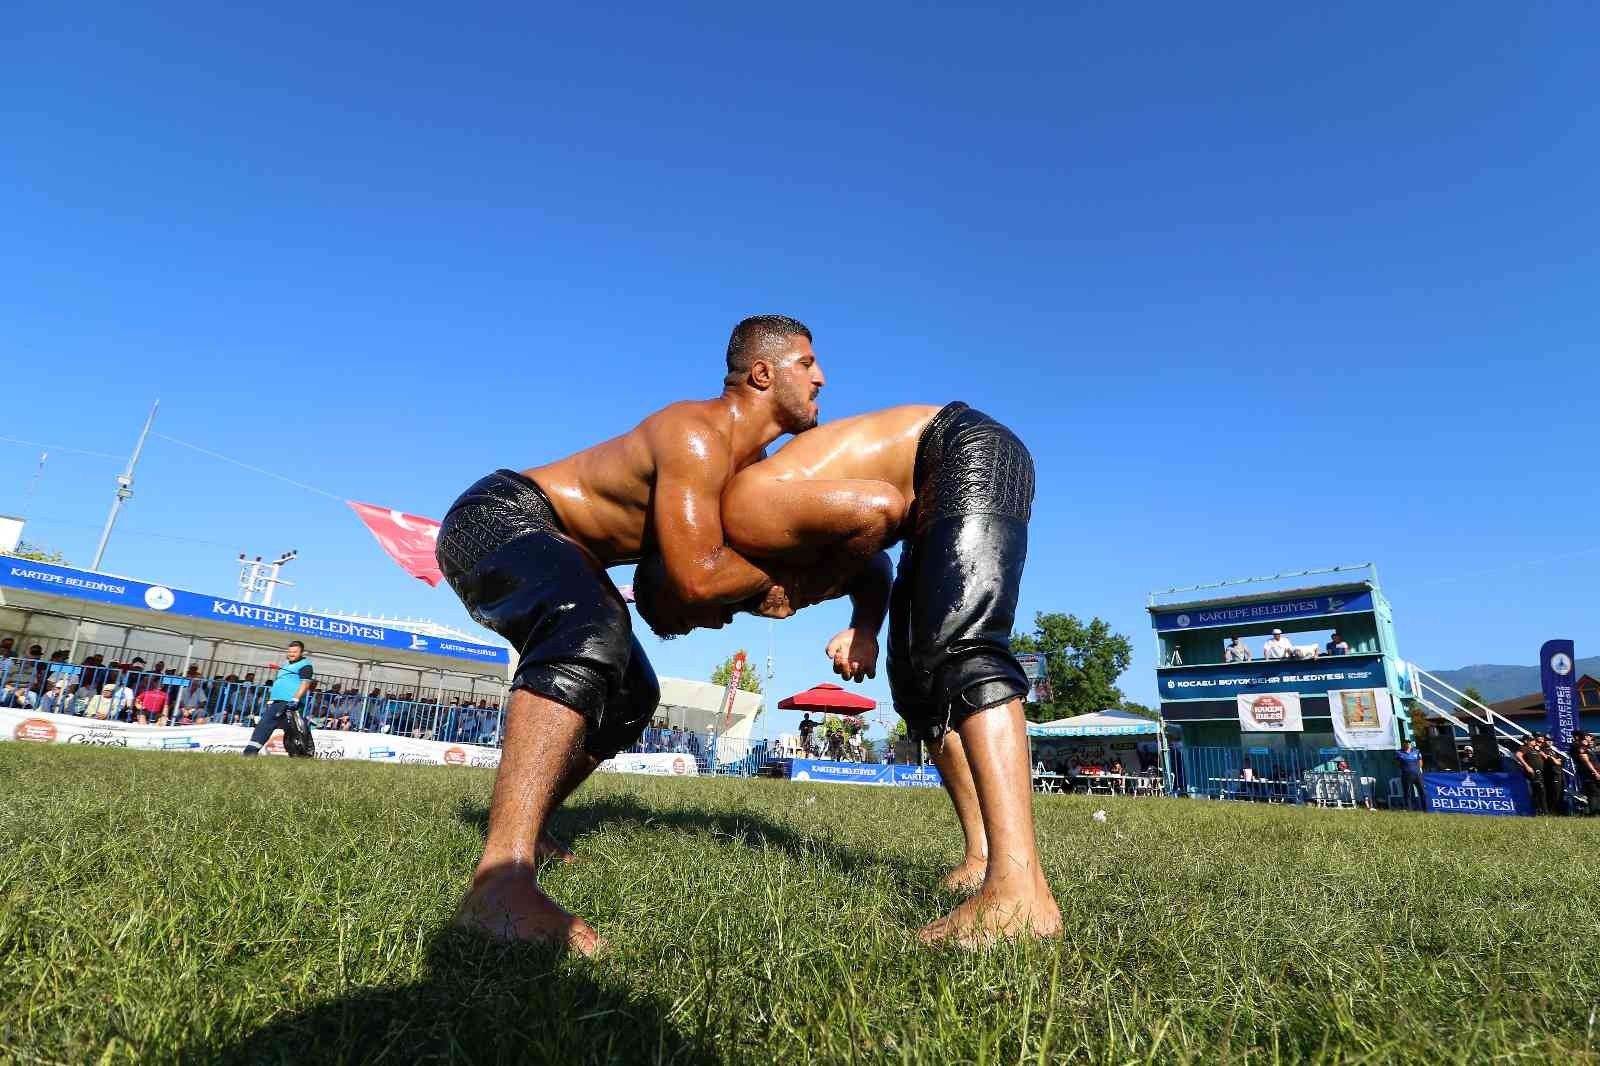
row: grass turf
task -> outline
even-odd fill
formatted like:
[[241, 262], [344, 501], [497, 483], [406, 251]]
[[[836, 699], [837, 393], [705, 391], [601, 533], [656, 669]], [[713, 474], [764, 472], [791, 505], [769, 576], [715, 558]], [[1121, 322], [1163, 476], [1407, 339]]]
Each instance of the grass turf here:
[[441, 935], [481, 845], [491, 771], [94, 750], [0, 743], [0, 1058], [18, 1062], [228, 1061], [1157, 1063], [1390, 1062], [1600, 1062], [1599, 823], [1334, 812], [1200, 802], [1043, 797], [1036, 804], [1046, 870], [1064, 911], [1065, 938], [974, 953], [917, 946], [913, 931], [951, 905], [936, 881], [959, 854], [959, 830], [941, 792], [752, 781], [596, 777], [554, 822], [585, 863], [547, 871], [546, 887], [611, 938], [612, 953], [597, 962]]

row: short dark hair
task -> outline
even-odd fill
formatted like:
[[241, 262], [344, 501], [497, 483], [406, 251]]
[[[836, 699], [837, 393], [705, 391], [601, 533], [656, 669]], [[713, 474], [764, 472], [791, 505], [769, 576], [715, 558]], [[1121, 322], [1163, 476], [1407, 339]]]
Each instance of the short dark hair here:
[[809, 328], [796, 319], [781, 315], [757, 315], [746, 318], [737, 324], [732, 333], [727, 348], [725, 385], [736, 385], [742, 380], [756, 360], [769, 345], [788, 337], [801, 336], [809, 341], [813, 339]]
[[305, 645], [300, 640], [294, 640], [289, 642], [288, 647], [297, 647], [304, 651], [305, 651]]

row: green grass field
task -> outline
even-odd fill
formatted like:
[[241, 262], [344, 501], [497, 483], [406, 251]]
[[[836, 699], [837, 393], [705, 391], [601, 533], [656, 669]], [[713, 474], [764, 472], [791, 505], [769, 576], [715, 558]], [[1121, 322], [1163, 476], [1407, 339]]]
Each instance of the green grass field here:
[[546, 873], [546, 886], [611, 940], [614, 950], [596, 962], [442, 935], [481, 844], [491, 771], [94, 750], [0, 743], [0, 1059], [16, 1062], [228, 1061], [1158, 1063], [1600, 1062], [1600, 821], [1485, 819], [1283, 809], [1189, 801], [1043, 798], [1036, 804], [1047, 873], [1064, 910], [1065, 939], [974, 953], [918, 946], [912, 933], [952, 903], [935, 885], [959, 851], [959, 831], [942, 793], [753, 781], [598, 777], [554, 824], [586, 861]]

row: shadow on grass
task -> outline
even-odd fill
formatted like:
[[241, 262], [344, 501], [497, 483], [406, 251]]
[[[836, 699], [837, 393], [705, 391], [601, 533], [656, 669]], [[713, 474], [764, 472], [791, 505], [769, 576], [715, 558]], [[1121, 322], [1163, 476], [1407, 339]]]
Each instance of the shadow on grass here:
[[230, 1045], [193, 1047], [181, 1057], [186, 1061], [276, 1064], [328, 1063], [664, 1063], [698, 1066], [719, 1061], [702, 1042], [677, 1031], [657, 1003], [619, 987], [605, 987], [604, 973], [583, 960], [564, 960], [555, 948], [500, 944], [459, 932], [445, 932], [430, 948], [426, 978], [415, 984], [360, 990], [275, 1021]]
[[[925, 890], [948, 870], [928, 862], [909, 866], [799, 831], [748, 810], [733, 812], [697, 807], [653, 807], [634, 798], [608, 795], [585, 802], [568, 803], [550, 818], [549, 830], [558, 838], [576, 848], [584, 837], [607, 828], [632, 828], [691, 834], [709, 833], [726, 838], [729, 843], [755, 848], [769, 846], [801, 861], [819, 859], [847, 874], [879, 873], [887, 875], [897, 889], [906, 892]], [[465, 802], [456, 813], [462, 821], [487, 833], [488, 808]]]

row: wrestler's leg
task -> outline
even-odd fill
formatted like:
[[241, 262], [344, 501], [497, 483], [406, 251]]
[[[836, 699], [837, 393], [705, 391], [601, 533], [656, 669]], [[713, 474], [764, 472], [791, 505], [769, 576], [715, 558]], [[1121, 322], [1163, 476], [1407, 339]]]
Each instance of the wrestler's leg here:
[[[606, 759], [636, 746], [660, 702], [659, 681], [636, 635], [630, 638], [630, 657], [619, 690], [607, 703], [597, 727], [589, 729], [584, 742], [584, 749], [575, 757], [558, 785], [552, 812], [559, 807]], [[537, 859], [571, 863], [580, 860], [545, 829], [537, 841]]]
[[589, 923], [561, 908], [536, 883], [537, 845], [547, 817], [556, 805], [558, 792], [581, 754], [586, 722], [579, 713], [559, 703], [522, 689], [513, 692], [492, 800], [485, 850], [455, 921], [457, 925], [503, 939], [537, 941], [568, 946], [584, 954], [594, 954], [604, 943]]
[[887, 482], [868, 480], [779, 480], [741, 474], [725, 491], [722, 503], [723, 527], [729, 546], [750, 557], [793, 562], [809, 562], [842, 549], [851, 556], [865, 558], [882, 549], [892, 539], [904, 519], [907, 504], [899, 490]]
[[965, 848], [962, 860], [941, 882], [946, 889], [958, 892], [974, 892], [983, 884], [988, 863], [989, 847], [975, 784], [959, 733], [953, 731], [945, 734], [942, 740], [929, 744], [931, 757], [940, 774], [942, 784], [956, 811], [964, 836]]
[[970, 763], [990, 852], [986, 876], [978, 893], [923, 929], [920, 937], [928, 943], [952, 939], [967, 947], [1021, 935], [1052, 936], [1061, 932], [1060, 913], [1040, 867], [1034, 830], [1028, 747], [1021, 698], [983, 710], [967, 718], [958, 728]]

